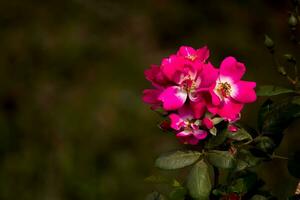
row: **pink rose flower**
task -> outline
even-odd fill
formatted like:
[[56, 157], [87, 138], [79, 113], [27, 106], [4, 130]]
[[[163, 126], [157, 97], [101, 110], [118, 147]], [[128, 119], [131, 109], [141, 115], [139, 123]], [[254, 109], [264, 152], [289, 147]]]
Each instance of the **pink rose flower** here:
[[195, 145], [198, 144], [199, 140], [202, 140], [206, 138], [208, 134], [207, 131], [203, 130], [199, 128], [200, 122], [200, 120], [194, 119], [192, 111], [189, 107], [185, 106], [178, 110], [178, 114], [173, 113], [169, 115], [170, 120], [171, 122], [170, 127], [176, 131], [176, 136], [182, 143]]
[[[146, 79], [150, 81], [155, 88], [155, 89], [144, 92], [143, 100], [147, 103], [152, 104], [154, 108], [158, 106], [160, 101], [164, 110], [169, 111], [176, 110], [181, 107], [189, 100], [193, 108], [198, 111], [195, 115], [199, 116], [203, 114], [205, 110], [205, 103], [199, 93], [200, 88], [207, 87], [214, 83], [218, 75], [217, 70], [209, 63], [205, 63], [209, 55], [209, 51], [206, 46], [197, 50], [183, 45], [179, 50], [176, 55], [172, 55], [168, 58], [163, 59], [160, 67], [156, 66], [153, 66], [145, 71]], [[205, 76], [205, 74], [209, 74], [213, 71], [214, 76]]]
[[[233, 57], [228, 57], [223, 60], [218, 70], [208, 61], [209, 51], [206, 46], [199, 49], [193, 49], [192, 47], [182, 46], [177, 53], [163, 59], [160, 66], [152, 66], [144, 72], [146, 79], [151, 82], [153, 89], [144, 89], [142, 98], [145, 103], [150, 104], [152, 109], [162, 108], [169, 115], [170, 121], [170, 126], [160, 126], [165, 130], [171, 129], [176, 133], [176, 137], [183, 143], [195, 145], [201, 140], [205, 139], [209, 132], [213, 135], [217, 134], [216, 124], [215, 119], [228, 120], [230, 123], [238, 120], [244, 104], [256, 101], [256, 94], [254, 88], [257, 86], [255, 82], [241, 80], [246, 70], [244, 64], [239, 62]], [[229, 125], [228, 128], [231, 132], [237, 131], [235, 126]]]
[[223, 60], [220, 67], [219, 75], [212, 93], [213, 99], [213, 104], [217, 106], [216, 113], [220, 116], [230, 121], [234, 121], [239, 119], [240, 113], [244, 105], [244, 104], [254, 102], [256, 99], [256, 94], [254, 88], [256, 87], [256, 83], [254, 82], [245, 81], [241, 80], [241, 79], [244, 74], [246, 70], [244, 64], [239, 62], [233, 57], [228, 57]]

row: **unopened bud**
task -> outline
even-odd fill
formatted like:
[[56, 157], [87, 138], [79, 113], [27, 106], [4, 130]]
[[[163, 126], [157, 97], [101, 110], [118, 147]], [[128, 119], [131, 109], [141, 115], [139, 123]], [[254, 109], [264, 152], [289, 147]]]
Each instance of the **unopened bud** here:
[[171, 130], [170, 123], [169, 121], [165, 120], [163, 121], [158, 125], [160, 129], [162, 129], [163, 131], [167, 131], [166, 132]]
[[281, 75], [286, 76], [287, 74], [284, 68], [285, 67], [279, 66], [278, 69], [278, 71]]
[[296, 63], [296, 60], [294, 56], [290, 54], [285, 54], [284, 56], [287, 61], [292, 63]]
[[298, 21], [295, 15], [293, 14], [291, 14], [288, 20], [288, 24], [292, 27], [295, 27], [297, 25]]
[[265, 35], [265, 39], [264, 43], [266, 47], [270, 50], [272, 50], [273, 49], [275, 45], [272, 39], [267, 35]]

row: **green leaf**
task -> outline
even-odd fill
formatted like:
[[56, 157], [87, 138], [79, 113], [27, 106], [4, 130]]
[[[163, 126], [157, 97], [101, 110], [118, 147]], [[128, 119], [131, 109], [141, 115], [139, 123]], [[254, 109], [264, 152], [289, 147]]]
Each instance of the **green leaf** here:
[[272, 107], [271, 107], [273, 103], [273, 101], [269, 99], [267, 99], [261, 106], [258, 112], [258, 127], [259, 131], [261, 131], [263, 126], [263, 124], [265, 120], [267, 115], [270, 111]]
[[223, 118], [219, 117], [214, 117], [216, 118], [212, 118], [212, 121], [214, 125], [218, 124], [224, 120]]
[[166, 200], [166, 198], [161, 194], [157, 192], [153, 192], [149, 194], [148, 194], [145, 199], [146, 200]]
[[210, 138], [209, 139], [205, 145], [205, 148], [210, 149], [212, 149], [224, 143], [226, 139], [226, 132], [225, 130], [221, 132], [215, 136], [213, 136]]
[[274, 142], [270, 137], [264, 136], [259, 136], [261, 137], [257, 137], [255, 143], [256, 141], [256, 148], [257, 148], [262, 151], [266, 153], [267, 153], [271, 154], [276, 146]]
[[290, 124], [294, 119], [300, 116], [300, 98], [298, 97], [295, 97], [291, 98], [287, 98], [279, 101], [275, 103], [266, 105], [265, 107], [260, 110], [259, 119], [259, 124], [260, 132], [264, 135], [270, 137], [273, 141], [275, 145], [274, 149], [275, 148], [279, 145], [283, 137], [283, 133], [284, 131]]
[[300, 177], [300, 152], [298, 151], [299, 152], [295, 152], [292, 158], [288, 160], [288, 170], [291, 175], [299, 179]]
[[227, 151], [224, 151], [212, 150], [207, 152], [207, 158], [210, 163], [216, 167], [221, 168], [233, 168], [235, 165], [235, 160], [234, 156]]
[[250, 199], [253, 200], [266, 200], [269, 199], [261, 195], [255, 195]]
[[268, 109], [264, 114], [262, 117], [262, 132], [269, 134], [283, 133], [284, 128], [285, 130], [294, 118], [298, 117], [298, 116], [300, 112], [300, 103], [296, 103], [300, 101], [300, 97], [295, 97], [297, 98], [291, 98], [285, 99], [276, 103], [269, 105]]
[[290, 93], [296, 92], [295, 91], [291, 89], [285, 88], [279, 86], [269, 85], [263, 85], [265, 86], [261, 86], [257, 88], [256, 92], [257, 96], [273, 96], [281, 94]]
[[260, 158], [258, 158], [252, 155], [251, 152], [245, 149], [240, 149], [237, 155], [236, 162], [236, 166], [235, 170], [237, 171], [241, 171], [251, 167], [253, 167], [257, 165], [261, 162], [262, 159]]
[[255, 185], [257, 181], [257, 176], [255, 173], [251, 172], [246, 172], [248, 173], [244, 174], [238, 178], [234, 180], [231, 184], [228, 189], [231, 193], [244, 194], [251, 190]]
[[214, 127], [208, 131], [214, 136], [218, 135], [217, 134], [217, 130], [216, 127]]
[[243, 128], [238, 128], [240, 129], [237, 132], [233, 132], [227, 131], [227, 137], [233, 140], [241, 141], [244, 140], [252, 140], [252, 136]]
[[205, 162], [206, 161], [202, 160], [196, 163], [191, 170], [187, 178], [187, 187], [192, 198], [200, 200], [208, 200], [209, 198], [210, 193], [214, 183], [213, 184], [214, 178], [214, 174], [213, 167]]
[[170, 200], [184, 200], [185, 196], [187, 192], [187, 190], [183, 187], [177, 187], [175, 188], [170, 192], [169, 197]]
[[219, 186], [219, 188], [217, 188], [213, 189], [212, 194], [216, 196], [222, 196], [226, 195], [227, 191], [226, 190], [228, 189], [223, 186]]
[[200, 152], [194, 151], [174, 151], [162, 155], [158, 158], [157, 158], [155, 162], [155, 166], [159, 168], [169, 170], [182, 168], [190, 165], [197, 161], [200, 158], [201, 154]]
[[231, 185], [229, 190], [232, 192], [239, 194], [242, 194], [247, 192], [248, 188], [247, 189], [247, 185], [244, 180], [245, 179], [240, 178], [240, 179], [235, 180], [233, 185]]

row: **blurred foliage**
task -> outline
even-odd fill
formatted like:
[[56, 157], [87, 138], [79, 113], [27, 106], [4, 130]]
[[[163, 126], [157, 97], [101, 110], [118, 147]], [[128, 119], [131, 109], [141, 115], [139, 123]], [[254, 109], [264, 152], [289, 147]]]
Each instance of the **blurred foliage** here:
[[[157, 128], [154, 122], [160, 118], [150, 111], [140, 100], [142, 89], [148, 86], [144, 80], [143, 71], [151, 64], [158, 64], [163, 56], [175, 51], [181, 44], [197, 47], [207, 44], [211, 50], [213, 63], [218, 66], [221, 57], [232, 55], [246, 63], [248, 68], [247, 79], [255, 80], [260, 84], [286, 83], [272, 67], [272, 60], [263, 45], [263, 39], [266, 32], [279, 43], [282, 50], [293, 49], [295, 55], [300, 53], [298, 49], [288, 43], [287, 21], [289, 6], [288, 2], [283, 0], [204, 1], [196, 0], [149, 0], [143, 1], [99, 0], [50, 0], [46, 1], [26, 0], [0, 1], [1, 23], [0, 40], [0, 101], [1, 105], [0, 120], [0, 199], [7, 200], [50, 200], [70, 199], [74, 200], [117, 199], [141, 200], [153, 188], [142, 181], [153, 172], [153, 159], [161, 152], [177, 147], [179, 144], [171, 134], [163, 133]], [[279, 196], [283, 197], [295, 189], [296, 180], [288, 174], [285, 163], [274, 161], [263, 165], [258, 173], [267, 181], [267, 187]], [[287, 130], [288, 134], [278, 151], [282, 154], [288, 155], [299, 139], [299, 126], [296, 124]], [[243, 120], [255, 125], [255, 117], [260, 101], [244, 109]], [[282, 174], [279, 180], [274, 174]]]

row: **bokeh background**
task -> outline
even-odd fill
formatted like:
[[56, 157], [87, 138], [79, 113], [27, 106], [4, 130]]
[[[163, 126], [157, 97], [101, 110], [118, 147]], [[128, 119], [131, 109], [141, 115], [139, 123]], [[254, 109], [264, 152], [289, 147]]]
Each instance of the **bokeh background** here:
[[[190, 45], [197, 48], [207, 44], [211, 51], [211, 59], [214, 65], [218, 66], [223, 58], [230, 55], [235, 56], [247, 66], [246, 79], [257, 81], [258, 84], [288, 84], [277, 73], [270, 56], [263, 44], [264, 34], [268, 33], [275, 41], [279, 55], [289, 52], [299, 56], [300, 51], [289, 42], [287, 19], [291, 5], [287, 0], [214, 0], [210, 1], [192, 0], [125, 0], [8, 0], [0, 0], [0, 176], [0, 200], [118, 200], [122, 199], [139, 200], [156, 187], [143, 182], [143, 178], [160, 172], [153, 167], [154, 158], [161, 153], [181, 146], [172, 134], [162, 132], [157, 127], [160, 117], [141, 101], [141, 91], [151, 85], [144, 80], [143, 71], [152, 64], [159, 64], [162, 58], [175, 52], [180, 45]], [[267, 183], [266, 187], [282, 198], [293, 192], [297, 181], [290, 176], [283, 161], [275, 161], [262, 165], [258, 171]], [[299, 127], [296, 122], [287, 131], [285, 140], [276, 152], [281, 155], [289, 155], [299, 144]], [[243, 112], [243, 122], [256, 126], [256, 115], [259, 105], [263, 102], [263, 98], [256, 103], [246, 106]]]

